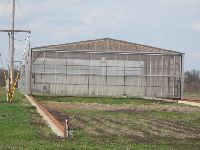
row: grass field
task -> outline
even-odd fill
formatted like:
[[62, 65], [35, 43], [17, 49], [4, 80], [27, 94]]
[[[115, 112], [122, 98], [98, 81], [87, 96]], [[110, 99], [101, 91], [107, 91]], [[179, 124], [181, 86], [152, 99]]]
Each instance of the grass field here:
[[74, 138], [67, 141], [63, 141], [55, 136], [43, 121], [36, 111], [25, 99], [23, 95], [21, 95], [19, 91], [16, 94], [14, 104], [7, 104], [5, 100], [5, 91], [4, 89], [0, 88], [0, 94], [4, 93], [4, 94], [0, 96], [0, 149], [25, 149], [29, 150], [34, 149], [68, 149], [72, 150], [87, 149], [103, 149], [125, 149], [157, 149], [161, 150], [176, 149], [199, 149], [200, 145], [200, 109], [196, 107], [192, 107], [183, 105], [179, 105], [175, 103], [168, 103], [156, 101], [149, 101], [140, 99], [122, 98], [91, 98], [69, 97], [35, 97], [42, 103], [55, 115], [60, 113], [68, 115], [71, 127], [74, 131]]
[[83, 132], [86, 138], [89, 138], [99, 145], [98, 149], [182, 149], [199, 149], [200, 145], [200, 109], [197, 107], [186, 106], [175, 103], [169, 103], [161, 101], [150, 101], [141, 99], [123, 98], [104, 98], [64, 97], [47, 97], [37, 96], [36, 98], [59, 119], [62, 121], [61, 113], [69, 116], [71, 128], [75, 131], [75, 138], [79, 138], [76, 133]]
[[184, 92], [184, 98], [188, 99], [199, 100], [200, 100], [200, 92]]

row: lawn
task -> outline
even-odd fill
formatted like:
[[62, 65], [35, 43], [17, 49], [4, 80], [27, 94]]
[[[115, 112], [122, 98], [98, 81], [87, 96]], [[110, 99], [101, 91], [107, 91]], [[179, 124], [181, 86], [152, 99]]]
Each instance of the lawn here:
[[74, 138], [64, 141], [56, 137], [37, 113], [34, 107], [33, 107], [26, 101], [24, 96], [17, 91], [14, 102], [12, 104], [8, 104], [5, 100], [5, 89], [0, 88], [0, 149], [13, 149], [18, 150], [25, 149], [29, 150], [34, 149], [60, 149], [80, 150], [84, 149], [88, 150], [99, 149], [125, 149], [159, 149], [163, 150], [174, 149], [199, 149], [200, 145], [200, 109], [196, 107], [192, 107], [173, 103], [169, 103], [158, 101], [149, 101], [141, 99], [121, 98], [92, 98], [70, 97], [35, 97], [53, 113], [58, 112], [68, 115], [70, 119], [70, 126], [74, 133]]

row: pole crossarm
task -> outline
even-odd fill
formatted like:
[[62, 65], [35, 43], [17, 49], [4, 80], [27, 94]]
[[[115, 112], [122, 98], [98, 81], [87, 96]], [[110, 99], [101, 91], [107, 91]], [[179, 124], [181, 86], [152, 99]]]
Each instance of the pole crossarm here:
[[0, 30], [0, 32], [12, 32], [10, 33], [17, 32], [24, 32], [31, 33], [31, 30], [21, 30], [17, 29], [19, 30]]

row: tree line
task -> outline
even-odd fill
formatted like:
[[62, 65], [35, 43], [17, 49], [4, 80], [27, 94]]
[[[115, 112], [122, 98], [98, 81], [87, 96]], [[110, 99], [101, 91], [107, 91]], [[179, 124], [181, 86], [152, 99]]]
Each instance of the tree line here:
[[[0, 87], [4, 87], [6, 84], [6, 82], [4, 78], [4, 70], [2, 69], [0, 69]], [[7, 75], [7, 70], [6, 73]]]
[[200, 70], [192, 69], [194, 70], [186, 71], [184, 75], [185, 77], [185, 83], [184, 90], [187, 92], [200, 92]]

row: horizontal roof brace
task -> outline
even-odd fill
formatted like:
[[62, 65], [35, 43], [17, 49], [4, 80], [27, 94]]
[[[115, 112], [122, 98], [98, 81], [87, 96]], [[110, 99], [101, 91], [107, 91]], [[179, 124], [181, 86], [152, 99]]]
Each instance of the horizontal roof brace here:
[[63, 52], [68, 53], [76, 53], [78, 52], [88, 54], [111, 54], [126, 55], [160, 55], [158, 56], [163, 55], [167, 55], [165, 56], [174, 55], [181, 55], [181, 53], [171, 53], [155, 52], [138, 52], [122, 51], [105, 51], [89, 50], [74, 50], [58, 49], [39, 49], [35, 50], [37, 49], [32, 49], [33, 52], [50, 52], [65, 53]]
[[31, 33], [31, 30], [0, 30], [0, 32], [26, 32]]

